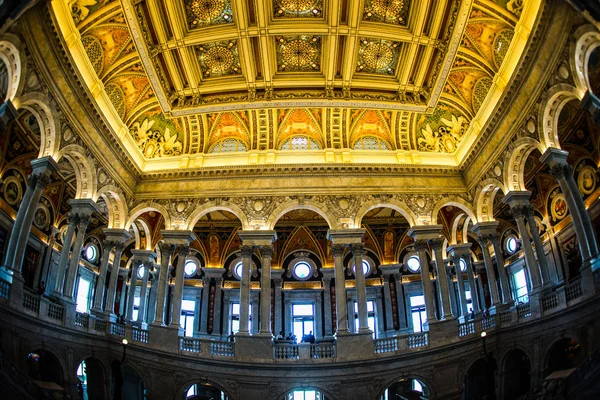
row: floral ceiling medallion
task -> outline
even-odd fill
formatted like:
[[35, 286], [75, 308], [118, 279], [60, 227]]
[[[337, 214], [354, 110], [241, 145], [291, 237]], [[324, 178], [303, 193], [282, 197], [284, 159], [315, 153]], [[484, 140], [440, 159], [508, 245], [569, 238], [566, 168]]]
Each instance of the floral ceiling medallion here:
[[366, 0], [363, 15], [363, 19], [366, 21], [380, 22], [384, 23], [400, 25], [407, 25], [408, 15], [409, 17], [410, 0]]
[[233, 23], [233, 15], [230, 0], [186, 0], [185, 3], [188, 25], [190, 29], [214, 25]]
[[360, 41], [356, 71], [369, 73], [390, 75], [394, 75], [398, 62], [400, 45], [399, 43], [387, 40], [376, 40], [364, 38]]
[[321, 36], [300, 35], [300, 36], [283, 37], [283, 36], [276, 37], [278, 72], [301, 72], [320, 71]]
[[215, 77], [241, 74], [241, 68], [236, 41], [218, 42], [201, 45], [196, 47], [203, 78]]
[[318, 17], [322, 15], [323, 0], [274, 0], [274, 17], [279, 18], [296, 18], [300, 17], [303, 18]]

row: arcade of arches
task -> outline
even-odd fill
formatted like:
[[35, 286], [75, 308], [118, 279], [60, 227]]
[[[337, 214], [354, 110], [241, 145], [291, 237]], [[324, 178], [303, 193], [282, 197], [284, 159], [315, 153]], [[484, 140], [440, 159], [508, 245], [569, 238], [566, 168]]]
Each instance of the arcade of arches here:
[[0, 4], [0, 388], [7, 398], [292, 400], [393, 399], [591, 398], [598, 393], [600, 314], [600, 24], [594, 2], [555, 0], [438, 0], [434, 1], [318, 0], [50, 0]]

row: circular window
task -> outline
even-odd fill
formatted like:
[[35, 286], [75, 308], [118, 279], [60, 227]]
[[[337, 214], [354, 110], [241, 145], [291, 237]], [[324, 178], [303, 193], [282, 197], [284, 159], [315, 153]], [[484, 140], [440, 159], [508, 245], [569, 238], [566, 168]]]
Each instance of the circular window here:
[[85, 258], [89, 261], [94, 263], [97, 259], [98, 254], [98, 250], [96, 246], [92, 244], [89, 244], [85, 249]]
[[197, 263], [195, 261], [191, 260], [187, 260], [185, 263], [184, 268], [184, 272], [186, 276], [192, 276], [196, 274], [198, 267]]
[[[363, 272], [364, 276], [367, 276], [370, 272], [370, 264], [365, 260], [362, 261]], [[353, 272], [355, 273], [356, 271], [355, 266], [353, 266]]]
[[416, 256], [411, 256], [407, 261], [406, 263], [409, 270], [414, 273], [419, 271], [420, 269], [420, 262], [418, 257]]
[[513, 253], [517, 251], [518, 245], [516, 238], [514, 236], [510, 236], [506, 241], [506, 249], [507, 249], [509, 253]]
[[461, 272], [465, 272], [467, 270], [467, 266], [465, 260], [461, 258], [459, 261], [459, 265], [460, 269]]
[[140, 266], [138, 270], [138, 278], [143, 279], [144, 274], [145, 272], [145, 268], [144, 266]]
[[242, 266], [242, 262], [241, 261], [237, 263], [234, 268], [234, 272], [238, 279], [242, 280], [242, 270], [243, 270]]
[[311, 273], [311, 266], [307, 263], [303, 261], [299, 262], [294, 266], [293, 271], [294, 275], [299, 279], [305, 279], [309, 277]]

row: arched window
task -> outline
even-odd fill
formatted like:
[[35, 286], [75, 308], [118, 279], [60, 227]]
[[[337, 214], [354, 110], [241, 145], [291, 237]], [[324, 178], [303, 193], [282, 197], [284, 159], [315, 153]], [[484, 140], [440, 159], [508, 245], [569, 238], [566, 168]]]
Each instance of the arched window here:
[[389, 150], [388, 144], [383, 140], [373, 136], [364, 136], [355, 141], [353, 146], [354, 150]]
[[96, 245], [94, 244], [88, 244], [85, 249], [84, 253], [85, 257], [88, 261], [93, 263], [97, 261], [98, 255], [98, 249]]
[[240, 280], [242, 279], [242, 274], [243, 270], [242, 263], [241, 261], [237, 263], [234, 268], [233, 271], [237, 278]]
[[184, 272], [187, 277], [192, 276], [196, 274], [198, 267], [198, 265], [196, 261], [192, 260], [187, 260], [184, 265]]
[[280, 145], [279, 150], [320, 150], [321, 148], [320, 144], [312, 138], [305, 136], [296, 136], [287, 139]]
[[140, 266], [138, 270], [138, 274], [137, 274], [139, 279], [143, 279], [145, 271], [145, 267], [144, 266]]
[[229, 139], [224, 139], [220, 141], [215, 144], [210, 148], [209, 153], [218, 153], [239, 152], [243, 152], [247, 151], [247, 147], [246, 147], [245, 143], [238, 139], [232, 138], [227, 138]]
[[508, 253], [511, 254], [515, 253], [518, 249], [518, 242], [515, 236], [513, 235], [509, 235], [511, 236], [508, 236], [505, 242], [505, 247]]
[[467, 268], [467, 266], [465, 260], [461, 258], [459, 261], [459, 265], [461, 273], [462, 272], [466, 272]]
[[301, 261], [297, 263], [296, 263], [293, 268], [293, 272], [294, 276], [298, 279], [305, 279], [309, 277], [310, 277], [312, 269], [310, 265], [306, 262], [305, 261]]
[[326, 398], [322, 392], [312, 389], [302, 389], [298, 390], [295, 390], [285, 396], [282, 400], [326, 400]]
[[419, 271], [420, 269], [420, 262], [418, 257], [416, 256], [410, 256], [406, 262], [407, 267], [411, 272], [415, 273]]
[[[370, 263], [366, 260], [363, 259], [362, 263], [363, 269], [363, 273], [366, 277], [371, 272], [371, 268]], [[353, 267], [353, 272], [355, 273], [356, 270], [354, 264]]]

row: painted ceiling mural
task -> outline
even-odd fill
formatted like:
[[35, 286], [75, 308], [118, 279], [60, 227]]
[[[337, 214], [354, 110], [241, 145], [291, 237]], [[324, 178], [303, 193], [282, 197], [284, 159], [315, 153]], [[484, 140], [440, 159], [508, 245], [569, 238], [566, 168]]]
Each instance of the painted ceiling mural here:
[[190, 155], [258, 150], [310, 150], [339, 149], [404, 151], [445, 154], [455, 154], [466, 136], [471, 122], [485, 102], [506, 56], [524, 7], [522, 0], [433, 1], [429, 2], [402, 0], [390, 2], [366, 0], [360, 13], [351, 12], [354, 3], [343, 0], [328, 1], [314, 0], [291, 1], [187, 0], [146, 2], [99, 0], [64, 0], [69, 3], [73, 24], [80, 33], [83, 47], [115, 110], [129, 131], [133, 141], [146, 160]]

